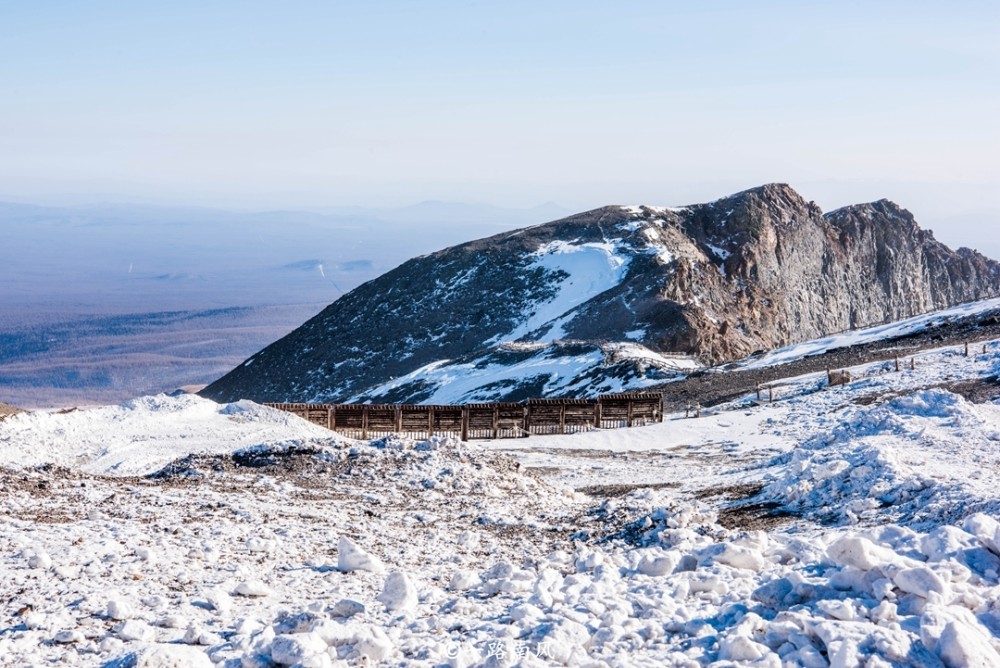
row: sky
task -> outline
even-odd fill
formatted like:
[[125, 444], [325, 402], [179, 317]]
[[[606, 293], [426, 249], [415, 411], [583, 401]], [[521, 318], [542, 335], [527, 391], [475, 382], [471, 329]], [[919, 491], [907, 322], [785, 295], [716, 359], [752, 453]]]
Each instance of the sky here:
[[690, 2], [639, 1], [369, 2], [310, 1], [26, 2], [0, 0], [0, 199], [42, 203], [121, 201], [250, 209], [346, 205], [399, 206], [426, 200], [478, 202], [517, 208], [552, 202], [574, 211], [612, 203], [682, 204], [705, 201], [766, 182], [787, 182], [825, 209], [885, 197], [896, 200], [953, 245], [1000, 244], [1000, 4], [992, 1]]

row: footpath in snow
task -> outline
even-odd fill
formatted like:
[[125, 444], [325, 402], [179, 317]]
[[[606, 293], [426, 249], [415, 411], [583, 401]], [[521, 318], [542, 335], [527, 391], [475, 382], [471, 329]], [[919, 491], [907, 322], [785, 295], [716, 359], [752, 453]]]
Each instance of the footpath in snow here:
[[[698, 419], [675, 419], [643, 428], [472, 445], [445, 440], [352, 442], [283, 413], [245, 402], [222, 406], [194, 397], [148, 397], [127, 404], [62, 414], [20, 414], [0, 421], [0, 523], [0, 654], [5, 665], [168, 666], [326, 666], [369, 665], [460, 666], [1000, 666], [1000, 447], [1000, 406], [969, 401], [988, 394], [1000, 367], [1000, 344], [966, 357], [954, 348], [923, 353], [915, 370], [894, 371], [891, 362], [855, 369], [853, 383], [826, 390], [817, 375], [788, 380], [772, 405], [745, 397]], [[780, 508], [766, 524], [749, 521]], [[604, 488], [588, 495], [573, 488]]]

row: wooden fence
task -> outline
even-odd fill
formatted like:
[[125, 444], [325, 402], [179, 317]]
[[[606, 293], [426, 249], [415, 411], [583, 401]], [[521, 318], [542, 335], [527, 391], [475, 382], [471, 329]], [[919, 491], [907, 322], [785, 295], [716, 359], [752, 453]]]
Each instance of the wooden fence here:
[[292, 413], [349, 437], [365, 439], [392, 434], [421, 438], [436, 435], [451, 435], [463, 440], [524, 437], [534, 434], [565, 434], [591, 430], [636, 426], [663, 421], [662, 395], [655, 393], [622, 393], [602, 396], [596, 399], [532, 399], [525, 402], [478, 403], [461, 405], [269, 403], [265, 405]]

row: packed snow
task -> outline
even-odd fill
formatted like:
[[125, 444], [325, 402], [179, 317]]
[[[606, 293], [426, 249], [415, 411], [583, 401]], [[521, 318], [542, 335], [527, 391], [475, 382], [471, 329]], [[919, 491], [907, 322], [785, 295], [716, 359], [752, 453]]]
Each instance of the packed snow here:
[[5, 665], [194, 666], [336, 666], [359, 665], [468, 666], [1000, 666], [1000, 504], [995, 482], [1000, 463], [1000, 405], [968, 400], [993, 391], [1000, 368], [1000, 342], [966, 355], [953, 347], [923, 353], [899, 372], [885, 362], [853, 368], [851, 383], [830, 389], [817, 374], [786, 380], [770, 402], [749, 395], [690, 418], [673, 414], [661, 425], [580, 434], [467, 444], [445, 439], [350, 441], [302, 421], [246, 402], [223, 407], [194, 397], [148, 397], [117, 407], [14, 415], [0, 422], [0, 450], [8, 467], [0, 470], [0, 601], [7, 623], [0, 631], [0, 654]]

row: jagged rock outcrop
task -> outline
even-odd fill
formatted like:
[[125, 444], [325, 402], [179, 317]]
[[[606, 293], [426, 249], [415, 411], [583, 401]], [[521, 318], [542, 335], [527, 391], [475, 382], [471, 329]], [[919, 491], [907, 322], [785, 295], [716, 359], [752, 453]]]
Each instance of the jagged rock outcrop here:
[[248, 398], [260, 401], [459, 401], [587, 394], [640, 387], [692, 369], [691, 356], [708, 365], [835, 332], [906, 318], [927, 311], [1000, 294], [1000, 265], [967, 248], [952, 252], [919, 227], [910, 213], [887, 200], [847, 207], [825, 214], [786, 185], [768, 184], [711, 203], [678, 208], [608, 206], [550, 223], [482, 239], [414, 259], [343, 296], [311, 320], [203, 390], [202, 395], [221, 400]]

